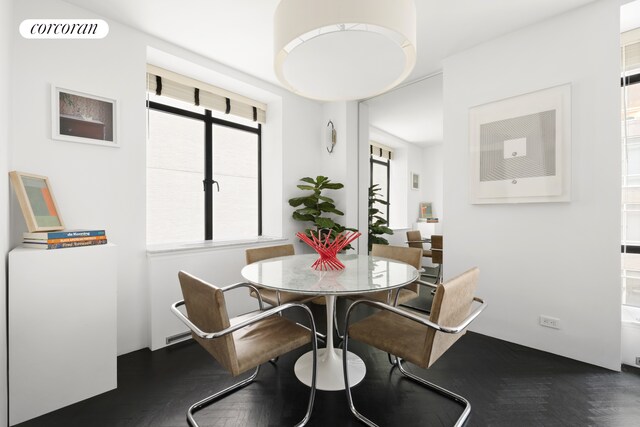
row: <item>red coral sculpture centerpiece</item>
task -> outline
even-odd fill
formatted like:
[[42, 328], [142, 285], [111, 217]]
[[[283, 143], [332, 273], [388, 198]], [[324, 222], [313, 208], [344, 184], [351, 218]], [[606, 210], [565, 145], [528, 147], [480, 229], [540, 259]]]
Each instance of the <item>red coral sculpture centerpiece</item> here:
[[312, 264], [312, 268], [318, 270], [342, 270], [346, 266], [337, 259], [337, 253], [352, 242], [362, 235], [360, 232], [345, 232], [337, 234], [331, 242], [331, 230], [323, 232], [326, 236], [319, 230], [315, 235], [313, 231], [310, 231], [311, 238], [300, 231], [295, 235], [315, 250], [321, 256]]

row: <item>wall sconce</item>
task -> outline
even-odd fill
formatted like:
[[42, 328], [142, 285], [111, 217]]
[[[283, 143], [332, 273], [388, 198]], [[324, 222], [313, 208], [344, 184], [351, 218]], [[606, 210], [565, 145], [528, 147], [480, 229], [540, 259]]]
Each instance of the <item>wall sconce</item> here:
[[329, 121], [326, 128], [325, 140], [326, 146], [328, 153], [332, 153], [337, 140], [337, 134], [334, 125], [332, 121]]

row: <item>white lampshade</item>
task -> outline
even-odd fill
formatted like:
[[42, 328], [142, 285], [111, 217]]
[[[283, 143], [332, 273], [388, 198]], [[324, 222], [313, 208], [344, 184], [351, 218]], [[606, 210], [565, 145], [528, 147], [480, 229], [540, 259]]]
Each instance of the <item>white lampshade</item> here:
[[416, 58], [416, 16], [414, 0], [281, 0], [276, 11], [274, 21], [275, 72], [279, 80], [291, 91], [305, 97], [326, 101], [363, 99], [388, 91], [406, 78], [414, 67]]

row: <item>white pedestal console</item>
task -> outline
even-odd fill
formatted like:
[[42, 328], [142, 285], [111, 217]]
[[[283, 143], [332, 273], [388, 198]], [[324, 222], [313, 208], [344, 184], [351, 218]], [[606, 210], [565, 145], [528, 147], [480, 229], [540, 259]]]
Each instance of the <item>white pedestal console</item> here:
[[117, 387], [117, 256], [115, 244], [48, 250], [17, 248], [9, 252], [8, 313], [9, 383], [9, 424], [14, 425]]

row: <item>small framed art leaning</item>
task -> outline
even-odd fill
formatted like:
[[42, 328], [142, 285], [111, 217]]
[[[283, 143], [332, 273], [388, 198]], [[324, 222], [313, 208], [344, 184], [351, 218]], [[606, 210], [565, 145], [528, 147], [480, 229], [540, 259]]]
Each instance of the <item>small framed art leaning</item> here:
[[470, 148], [470, 203], [475, 204], [500, 203], [563, 202], [570, 201], [571, 172], [571, 84], [558, 86], [470, 108], [469, 122]]
[[65, 227], [60, 215], [47, 177], [43, 176], [20, 172], [13, 171], [9, 173], [11, 182], [14, 189], [26, 223], [29, 232], [63, 230]]

